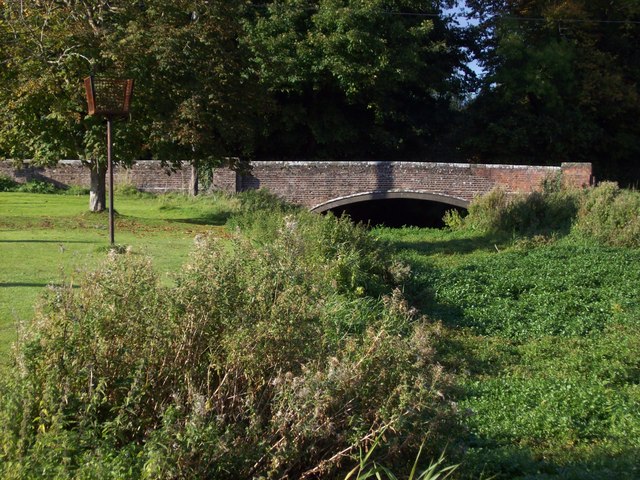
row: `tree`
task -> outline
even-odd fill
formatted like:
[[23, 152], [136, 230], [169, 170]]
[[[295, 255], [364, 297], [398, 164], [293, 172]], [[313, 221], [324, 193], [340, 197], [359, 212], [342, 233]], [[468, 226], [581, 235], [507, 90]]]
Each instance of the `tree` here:
[[[200, 165], [215, 165], [225, 158], [250, 155], [254, 146], [259, 114], [266, 106], [266, 97], [251, 66], [248, 53], [239, 40], [243, 34], [241, 21], [245, 14], [245, 2], [237, 0], [214, 2], [203, 0], [156, 0], [128, 25], [121, 41], [122, 47], [136, 54], [131, 55], [129, 71], [144, 87], [138, 91], [141, 116], [147, 124], [138, 126], [145, 131], [148, 149], [158, 158], [165, 160], [190, 160], [196, 174]], [[197, 176], [193, 174], [192, 192], [197, 194]]]
[[28, 158], [39, 164], [52, 163], [61, 158], [79, 158], [92, 169], [90, 209], [96, 211], [105, 209], [105, 152], [104, 130], [99, 119], [85, 116], [86, 102], [81, 80], [89, 74], [130, 77], [135, 79], [133, 115], [127, 128], [116, 128], [114, 143], [117, 161], [125, 166], [144, 155], [155, 156], [171, 166], [183, 160], [197, 162], [219, 162], [225, 156], [242, 154], [251, 151], [254, 113], [260, 103], [255, 81], [238, 41], [243, 1], [211, 2], [204, 0], [151, 0], [147, 2], [114, 2], [107, 0], [25, 0], [0, 2], [0, 16], [6, 27], [3, 40], [7, 47], [1, 75], [3, 86], [0, 96], [0, 150], [15, 159]]
[[318, 0], [311, 2], [299, 0], [275, 0], [255, 7], [255, 17], [248, 23], [246, 40], [252, 51], [262, 81], [272, 95], [274, 107], [266, 118], [265, 139], [257, 149], [257, 155], [265, 157], [400, 158], [421, 156], [441, 146], [443, 134], [449, 129], [456, 97], [465, 92], [461, 73], [465, 66], [465, 56], [458, 33], [445, 19], [439, 2], [420, 0]]
[[[3, 37], [4, 51], [8, 59], [3, 64], [0, 98], [0, 150], [14, 159], [31, 159], [37, 164], [50, 164], [62, 158], [80, 158], [91, 170], [91, 187], [90, 210], [99, 211], [105, 209], [105, 190], [104, 185], [106, 149], [104, 145], [104, 130], [99, 119], [85, 117], [86, 104], [81, 79], [90, 73], [108, 70], [113, 64], [106, 53], [109, 25], [116, 20], [117, 14], [106, 1], [45, 1], [9, 1], [0, 3], [2, 22], [6, 28]], [[115, 140], [121, 162], [127, 164], [133, 159], [139, 143], [130, 130], [117, 129]]]
[[483, 87], [469, 111], [472, 129], [466, 143], [467, 151], [482, 160], [525, 161], [540, 163], [557, 163], [563, 161], [592, 161], [597, 177], [613, 178], [626, 182], [637, 181], [639, 171], [637, 159], [640, 152], [640, 127], [635, 120], [640, 113], [640, 58], [636, 46], [640, 38], [640, 6], [635, 2], [620, 2], [573, 0], [550, 2], [539, 0], [522, 0], [487, 2], [471, 0], [469, 6], [486, 21], [481, 26], [490, 34], [485, 37], [481, 57], [487, 72]]

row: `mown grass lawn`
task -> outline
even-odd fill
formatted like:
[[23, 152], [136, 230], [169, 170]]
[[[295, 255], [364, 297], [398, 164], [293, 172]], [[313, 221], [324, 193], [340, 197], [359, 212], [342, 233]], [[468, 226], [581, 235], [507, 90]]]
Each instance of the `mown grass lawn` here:
[[[0, 363], [5, 363], [11, 342], [16, 338], [16, 325], [31, 316], [38, 295], [47, 285], [73, 281], [75, 271], [79, 269], [92, 269], [108, 252], [108, 217], [106, 213], [95, 214], [88, 211], [88, 197], [51, 194], [34, 194], [7, 192], [0, 194]], [[224, 197], [210, 196], [195, 199], [179, 195], [152, 196], [138, 195], [123, 195], [115, 197], [116, 209], [115, 239], [117, 244], [131, 247], [133, 252], [150, 256], [156, 269], [170, 282], [170, 272], [175, 270], [186, 260], [196, 234], [209, 230], [223, 231], [223, 226], [233, 206], [233, 201]]]

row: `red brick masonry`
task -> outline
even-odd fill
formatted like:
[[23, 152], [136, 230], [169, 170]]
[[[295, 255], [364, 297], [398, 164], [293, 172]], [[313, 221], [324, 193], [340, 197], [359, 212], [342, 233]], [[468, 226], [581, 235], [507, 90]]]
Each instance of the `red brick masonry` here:
[[[265, 188], [286, 199], [319, 211], [355, 201], [378, 198], [415, 198], [440, 201], [464, 207], [476, 196], [487, 192], [496, 187], [504, 188], [508, 193], [529, 192], [539, 189], [544, 180], [560, 176], [565, 184], [577, 187], [589, 186], [592, 182], [592, 168], [590, 163], [563, 163], [560, 167], [550, 166], [488, 165], [476, 164], [372, 161], [252, 161], [252, 172], [243, 176], [225, 168], [215, 169], [211, 188], [231, 193], [256, 188]], [[187, 164], [172, 174], [157, 161], [139, 161], [131, 169], [115, 168], [115, 184], [128, 183], [143, 191], [158, 192], [188, 192], [191, 178], [191, 168]], [[17, 171], [11, 162], [0, 162], [0, 175], [6, 175], [18, 181], [41, 180], [64, 186], [76, 185], [89, 186], [89, 171], [78, 160], [60, 161], [55, 167], [40, 168], [27, 163]]]
[[256, 188], [265, 188], [282, 197], [319, 211], [355, 201], [379, 198], [414, 198], [438, 201], [464, 207], [476, 196], [485, 193], [498, 186], [510, 193], [530, 192], [540, 188], [544, 180], [560, 176], [566, 185], [578, 187], [590, 186], [592, 179], [592, 168], [590, 163], [563, 163], [561, 167], [411, 162], [367, 161], [340, 162], [336, 161], [265, 161], [252, 163], [252, 172], [248, 175], [240, 175], [225, 169], [216, 170], [214, 177], [214, 188], [230, 192], [241, 191]]
[[[130, 184], [142, 191], [157, 192], [183, 191], [188, 193], [191, 176], [191, 168], [187, 165], [173, 173], [165, 168], [157, 161], [138, 161], [132, 168], [127, 169], [116, 166], [114, 170], [114, 184]], [[16, 169], [11, 161], [0, 162], [0, 175], [8, 176], [18, 182], [22, 183], [34, 180], [46, 181], [62, 187], [75, 186], [90, 187], [90, 171], [78, 160], [61, 160], [57, 165], [50, 167], [40, 167], [32, 166], [30, 162], [25, 162], [21, 168]]]

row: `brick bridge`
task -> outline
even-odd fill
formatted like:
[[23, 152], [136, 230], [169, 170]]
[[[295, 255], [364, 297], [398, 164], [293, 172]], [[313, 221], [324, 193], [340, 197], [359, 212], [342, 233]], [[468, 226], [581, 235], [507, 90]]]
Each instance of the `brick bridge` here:
[[[286, 199], [303, 205], [314, 211], [321, 212], [369, 200], [386, 199], [416, 199], [465, 208], [474, 197], [499, 186], [511, 193], [530, 192], [540, 187], [543, 180], [560, 175], [565, 184], [580, 187], [591, 184], [591, 163], [564, 163], [560, 166], [530, 166], [378, 161], [263, 161], [252, 163], [251, 174], [242, 175], [225, 168], [215, 169], [212, 188], [230, 192], [235, 192], [258, 188], [265, 188]], [[169, 176], [159, 161], [139, 161], [131, 169], [115, 168], [116, 183], [128, 183], [143, 191], [158, 192], [179, 191], [188, 192], [191, 181], [191, 168], [187, 164]], [[21, 169], [15, 170], [12, 162], [0, 161], [0, 175], [7, 175], [20, 182], [35, 180], [52, 182], [60, 186], [89, 185], [89, 172], [78, 160], [60, 161], [56, 166], [44, 168], [32, 166], [28, 161]]]
[[368, 200], [389, 199], [411, 199], [426, 200], [466, 208], [474, 197], [486, 193], [496, 187], [501, 187], [509, 193], [531, 192], [540, 188], [543, 180], [560, 176], [564, 184], [578, 187], [589, 186], [592, 181], [592, 168], [590, 163], [564, 163], [560, 166], [529, 166], [377, 161], [263, 161], [252, 163], [251, 173], [243, 175], [227, 169], [215, 169], [212, 188], [232, 193], [251, 189], [264, 188], [287, 200], [304, 205], [313, 211], [320, 212]]

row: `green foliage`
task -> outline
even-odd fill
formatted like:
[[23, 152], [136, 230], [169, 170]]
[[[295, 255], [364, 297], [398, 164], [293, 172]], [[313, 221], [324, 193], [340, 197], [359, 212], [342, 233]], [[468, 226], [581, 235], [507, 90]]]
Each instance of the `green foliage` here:
[[[389, 480], [397, 480], [397, 476], [385, 466], [379, 464], [371, 459], [384, 434], [384, 430], [364, 455], [360, 450], [359, 464], [347, 473], [343, 480], [364, 480], [370, 478], [383, 479], [382, 474]], [[425, 470], [418, 472], [418, 466], [424, 445], [424, 442], [420, 448], [406, 480], [436, 480], [440, 479], [444, 480], [452, 475], [459, 465], [446, 466], [442, 466], [445, 460], [444, 451], [436, 461], [431, 461]]]
[[583, 337], [566, 339], [550, 336], [529, 339], [526, 343], [467, 341], [467, 354], [481, 374], [465, 382], [465, 394], [459, 406], [473, 410], [467, 421], [473, 436], [468, 458], [471, 471], [480, 472], [482, 465], [489, 471], [500, 472], [499, 478], [550, 478], [595, 479], [608, 474], [616, 478], [631, 479], [636, 477], [635, 459], [640, 446], [636, 440], [640, 426], [636, 414], [638, 398], [637, 384], [638, 375], [636, 350], [640, 341], [636, 326], [631, 325], [617, 325], [603, 332]]
[[4, 175], [0, 175], [0, 192], [8, 192], [13, 191], [17, 188], [18, 184], [14, 180], [9, 177]]
[[539, 238], [566, 234], [572, 231], [577, 235], [592, 239], [604, 245], [634, 247], [640, 246], [640, 195], [637, 191], [619, 188], [616, 183], [604, 182], [596, 187], [584, 190], [574, 190], [559, 188], [552, 183], [545, 185], [542, 191], [510, 198], [503, 190], [497, 189], [475, 199], [469, 207], [469, 214], [464, 218], [449, 212], [445, 218], [445, 222], [449, 228], [460, 230], [468, 229], [486, 233], [534, 237]]
[[278, 0], [256, 8], [255, 18], [247, 20], [245, 40], [252, 52], [261, 80], [271, 93], [274, 105], [267, 118], [267, 136], [256, 153], [266, 156], [277, 154], [292, 157], [350, 158], [423, 156], [426, 149], [436, 150], [451, 124], [454, 99], [464, 91], [459, 73], [464, 69], [465, 54], [459, 47], [462, 41], [458, 31], [445, 21], [438, 2], [397, 0], [389, 1], [376, 0], [356, 1], [317, 0], [310, 2], [295, 0]]
[[494, 189], [488, 193], [474, 199], [469, 206], [469, 213], [464, 222], [457, 224], [461, 227], [468, 227], [474, 230], [487, 231], [493, 231], [497, 230], [508, 207], [509, 201], [507, 193], [501, 189]]
[[451, 209], [446, 211], [443, 218], [444, 225], [448, 228], [452, 230], [458, 230], [462, 228], [464, 224], [464, 218], [459, 211], [455, 209]]
[[153, 155], [164, 161], [191, 161], [201, 172], [213, 165], [219, 165], [224, 158], [247, 155], [252, 152], [258, 127], [256, 125], [265, 108], [265, 91], [258, 84], [250, 53], [241, 41], [243, 34], [242, 20], [247, 17], [246, 2], [239, 0], [216, 2], [181, 0], [157, 0], [152, 4], [127, 8], [127, 21], [114, 26], [114, 34], [120, 42], [119, 60], [136, 80], [136, 94], [138, 105], [136, 124], [146, 135], [145, 145]]
[[[76, 290], [70, 286], [50, 289], [34, 320], [22, 333], [14, 373], [3, 385], [0, 419], [5, 427], [0, 434], [2, 474], [6, 477], [105, 478], [226, 478], [326, 476], [339, 472], [345, 463], [387, 428], [385, 447], [379, 447], [391, 467], [399, 468], [409, 462], [426, 434], [430, 449], [442, 450], [442, 429], [447, 427], [448, 409], [442, 398], [448, 381], [433, 355], [439, 327], [415, 315], [394, 285], [394, 263], [366, 232], [345, 220], [299, 213], [279, 216], [267, 241], [236, 234], [228, 242], [206, 236], [197, 237], [193, 255], [176, 278], [174, 287], [161, 287], [146, 258], [112, 253], [98, 271], [86, 275]], [[256, 222], [265, 212], [257, 211]]]
[[449, 311], [448, 321], [460, 326], [470, 326], [479, 334], [496, 335], [514, 339], [525, 339], [545, 335], [575, 336], [597, 332], [617, 323], [635, 324], [640, 313], [640, 306], [634, 293], [640, 280], [639, 270], [627, 267], [640, 261], [639, 252], [608, 248], [553, 244], [545, 248], [509, 251], [479, 259], [455, 270], [437, 271], [421, 276], [420, 282], [425, 285], [434, 285], [434, 299], [443, 311]]
[[486, 71], [479, 93], [467, 111], [467, 128], [460, 131], [465, 151], [482, 161], [511, 163], [515, 161], [536, 164], [555, 164], [568, 160], [593, 162], [596, 176], [602, 179], [618, 179], [628, 185], [637, 183], [640, 129], [634, 120], [640, 112], [639, 79], [635, 50], [631, 47], [640, 39], [640, 9], [637, 2], [617, 2], [613, 4], [604, 0], [563, 0], [552, 2], [536, 0], [494, 1], [468, 0], [465, 5], [481, 20], [478, 50], [480, 60]]
[[616, 183], [604, 182], [590, 191], [582, 203], [576, 224], [576, 230], [605, 244], [619, 246], [640, 247], [640, 191], [620, 189]]
[[377, 229], [376, 233], [400, 248], [400, 256], [410, 262], [416, 277], [405, 290], [409, 299], [431, 318], [442, 320], [448, 327], [436, 347], [445, 366], [457, 373], [459, 419], [468, 429], [464, 437], [465, 455], [457, 474], [460, 478], [535, 479], [596, 479], [608, 477], [630, 480], [638, 477], [638, 445], [639, 360], [640, 336], [638, 328], [640, 309], [636, 292], [639, 279], [637, 265], [640, 260], [637, 249], [610, 247], [572, 235], [552, 241], [534, 236], [513, 244], [511, 238], [504, 240], [469, 230]]
[[[92, 264], [100, 264], [107, 250], [98, 247], [108, 245], [108, 215], [86, 212], [86, 197], [65, 195], [66, 191], [60, 191], [64, 194], [29, 194], [17, 192], [0, 192], [0, 245], [2, 261], [0, 261], [0, 298], [0, 370], [7, 368], [10, 358], [11, 343], [16, 340], [16, 323], [31, 318], [37, 297], [47, 285], [63, 283], [62, 277], [68, 275], [74, 276], [77, 270], [85, 271]], [[193, 245], [193, 236], [206, 231], [225, 236], [224, 224], [238, 205], [237, 200], [229, 195], [219, 194], [202, 195], [195, 197], [177, 194], [129, 197], [117, 196], [116, 242], [133, 247], [134, 252], [150, 256], [163, 284], [170, 284], [171, 278], [167, 273], [177, 271], [186, 260]]]
[[37, 193], [46, 194], [55, 193], [59, 193], [61, 190], [53, 184], [48, 182], [36, 180], [33, 180], [20, 185], [16, 190], [23, 193]]
[[90, 191], [89, 188], [77, 185], [72, 185], [62, 191], [65, 195], [76, 196], [83, 196], [88, 195]]
[[128, 182], [124, 182], [119, 184], [114, 187], [114, 195], [131, 196], [136, 196], [141, 193], [133, 184]]
[[[257, 190], [249, 190], [242, 192], [237, 195], [240, 205], [238, 215], [246, 215], [249, 217], [255, 216], [258, 211], [278, 213], [292, 213], [303, 209], [290, 203], [286, 202], [269, 191], [265, 189], [259, 189]], [[246, 220], [253, 220], [251, 217]]]
[[[200, 164], [219, 165], [226, 156], [246, 155], [252, 151], [255, 134], [256, 113], [265, 103], [246, 50], [239, 43], [245, 1], [205, 2], [157, 0], [150, 4], [128, 2], [117, 6], [106, 0], [88, 2], [0, 2], [0, 43], [4, 47], [0, 57], [0, 153], [10, 158], [33, 160], [34, 164], [51, 164], [62, 158], [80, 159], [97, 174], [92, 179], [92, 191], [103, 192], [106, 157], [103, 119], [86, 115], [86, 100], [82, 80], [85, 76], [134, 78], [136, 84], [131, 116], [126, 125], [113, 125], [114, 162], [128, 166], [137, 158], [152, 156], [170, 164], [176, 164], [185, 160]], [[101, 210], [104, 206], [104, 194], [98, 200], [91, 208]]]
[[581, 192], [577, 190], [572, 190], [556, 187], [555, 182], [548, 182], [543, 187], [542, 191], [538, 191], [528, 194], [509, 196], [503, 189], [495, 189], [488, 193], [473, 200], [469, 208], [469, 215], [463, 219], [456, 217], [451, 217], [447, 220], [450, 228], [465, 228], [490, 233], [500, 233], [510, 235], [529, 235], [559, 233], [568, 233], [577, 214], [581, 198]]
[[[7, 37], [3, 43], [3, 52], [8, 58], [0, 75], [4, 87], [0, 91], [1, 107], [0, 150], [13, 159], [31, 159], [37, 164], [51, 163], [61, 158], [79, 158], [89, 162], [104, 161], [106, 154], [103, 125], [99, 119], [85, 117], [86, 101], [81, 80], [92, 72], [102, 72], [114, 68], [113, 59], [114, 50], [113, 23], [117, 17], [106, 2], [100, 1], [87, 6], [68, 3], [44, 4], [29, 2], [20, 5], [4, 1], [0, 7], [0, 17], [6, 26]], [[132, 160], [141, 143], [135, 137], [137, 132], [126, 129], [114, 129], [120, 153], [119, 159], [125, 163]]]

